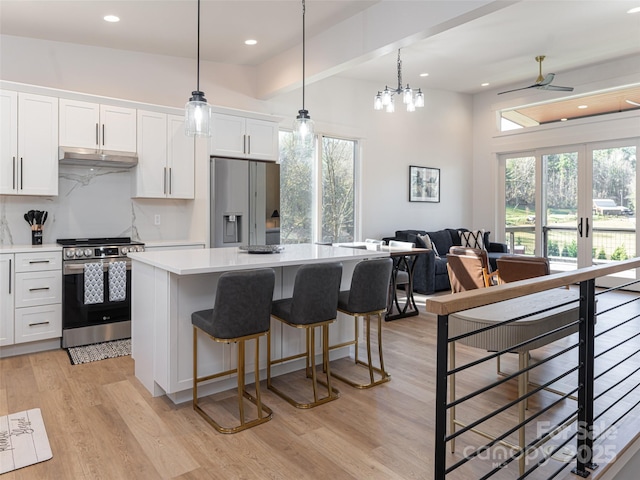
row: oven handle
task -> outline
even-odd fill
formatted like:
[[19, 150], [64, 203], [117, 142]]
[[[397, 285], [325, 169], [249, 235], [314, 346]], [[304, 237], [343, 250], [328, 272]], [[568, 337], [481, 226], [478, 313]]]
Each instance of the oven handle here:
[[[71, 275], [84, 273], [84, 267], [85, 263], [92, 263], [90, 262], [74, 263], [68, 262], [63, 265], [63, 275]], [[109, 263], [115, 263], [113, 262], [103, 262], [102, 266], [103, 268], [103, 272], [107, 272]], [[129, 259], [124, 260], [125, 261], [127, 270], [131, 270], [131, 260]]]

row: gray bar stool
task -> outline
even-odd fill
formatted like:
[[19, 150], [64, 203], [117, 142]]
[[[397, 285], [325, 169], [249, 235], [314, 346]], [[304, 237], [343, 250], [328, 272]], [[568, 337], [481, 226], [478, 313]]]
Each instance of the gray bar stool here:
[[[342, 263], [337, 263], [303, 264], [297, 271], [295, 279], [292, 297], [274, 301], [272, 305], [271, 313], [273, 317], [292, 327], [305, 329], [306, 337], [306, 352], [276, 360], [271, 360], [271, 340], [269, 331], [268, 342], [267, 385], [269, 389], [297, 408], [311, 408], [339, 398], [339, 392], [331, 386], [331, 378], [328, 359], [328, 328], [330, 323], [334, 322], [337, 316], [338, 297], [342, 273]], [[271, 378], [271, 365], [303, 357], [306, 357], [306, 376], [312, 380], [313, 396], [313, 401], [302, 403], [296, 401], [291, 397], [272, 385]], [[323, 365], [326, 375], [326, 381], [327, 395], [319, 399], [315, 362], [315, 327], [322, 327], [322, 341]]]
[[[350, 290], [339, 292], [338, 310], [354, 317], [355, 327], [355, 337], [353, 341], [331, 346], [331, 350], [350, 345], [355, 345], [355, 364], [368, 367], [370, 383], [358, 383], [334, 372], [331, 375], [356, 388], [366, 389], [390, 380], [390, 375], [385, 371], [382, 344], [382, 319], [387, 309], [387, 299], [389, 292], [389, 285], [394, 261], [390, 258], [382, 258], [362, 261], [357, 264], [352, 275]], [[374, 366], [372, 362], [370, 323], [372, 314], [377, 316], [379, 368]], [[367, 357], [366, 363], [359, 359], [359, 332], [358, 321], [359, 317], [365, 318]], [[376, 372], [382, 377], [377, 380], [373, 377]]]
[[[193, 408], [220, 433], [235, 433], [268, 421], [272, 416], [272, 410], [261, 402], [259, 371], [259, 337], [267, 335], [270, 329], [270, 313], [276, 275], [272, 269], [259, 269], [236, 272], [228, 272], [221, 275], [217, 285], [214, 308], [193, 313], [191, 317], [193, 328]], [[223, 427], [200, 407], [198, 396], [198, 384], [206, 381], [233, 373], [237, 374], [238, 399], [240, 424], [232, 427]], [[237, 368], [198, 378], [198, 353], [197, 344], [198, 330], [204, 332], [214, 341], [224, 343], [237, 343]], [[247, 392], [245, 385], [245, 344], [246, 340], [255, 340], [255, 397]], [[242, 398], [246, 398], [256, 406], [257, 418], [249, 421], [245, 421], [244, 402]]]

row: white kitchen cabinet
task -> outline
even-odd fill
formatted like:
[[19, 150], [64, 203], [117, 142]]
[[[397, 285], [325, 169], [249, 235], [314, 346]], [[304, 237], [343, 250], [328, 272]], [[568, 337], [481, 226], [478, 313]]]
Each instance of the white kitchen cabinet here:
[[60, 111], [59, 120], [60, 128], [59, 145], [66, 147], [77, 147], [104, 150], [128, 152], [136, 152], [136, 109], [65, 99], [60, 99]]
[[185, 135], [184, 130], [184, 117], [180, 115], [165, 114], [158, 112], [138, 110], [138, 140], [137, 144], [138, 164], [135, 168], [134, 181], [134, 197], [160, 198], [193, 199], [195, 192], [194, 186], [195, 146], [194, 139]]
[[14, 270], [14, 254], [0, 254], [0, 347], [14, 344], [14, 296], [15, 286], [13, 278]]
[[15, 286], [14, 303], [14, 343], [17, 344], [60, 337], [62, 333], [62, 318], [61, 313], [62, 289], [61, 252], [39, 252], [15, 253], [15, 269], [14, 282]]
[[58, 195], [58, 98], [8, 91], [0, 91], [1, 128], [0, 149], [0, 194], [39, 195]]
[[213, 130], [210, 146], [210, 154], [213, 156], [277, 161], [279, 156], [278, 143], [278, 123], [274, 121], [263, 120], [219, 113], [212, 114]]

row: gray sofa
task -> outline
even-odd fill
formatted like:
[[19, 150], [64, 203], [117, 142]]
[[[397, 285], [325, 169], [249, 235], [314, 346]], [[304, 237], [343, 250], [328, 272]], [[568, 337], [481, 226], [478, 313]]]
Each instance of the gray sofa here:
[[[419, 230], [400, 230], [395, 232], [395, 236], [383, 238], [387, 243], [392, 240], [411, 242], [421, 249], [427, 247], [419, 236], [427, 234], [435, 246], [437, 251], [432, 249], [426, 253], [417, 255], [414, 272], [413, 287], [414, 292], [425, 294], [431, 294], [438, 291], [450, 290], [446, 256], [451, 246], [462, 244], [458, 231], [469, 231], [465, 228], [453, 229], [446, 229], [430, 232]], [[497, 268], [496, 259], [508, 252], [506, 244], [490, 242], [489, 237], [490, 232], [485, 232], [483, 240], [487, 250], [490, 263], [493, 270]]]

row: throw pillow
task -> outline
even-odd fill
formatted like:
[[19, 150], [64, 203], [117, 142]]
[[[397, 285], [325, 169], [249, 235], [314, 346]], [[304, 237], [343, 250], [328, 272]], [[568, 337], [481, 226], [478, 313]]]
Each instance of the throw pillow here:
[[423, 243], [424, 245], [425, 246], [421, 248], [431, 249], [433, 250], [435, 255], [439, 256], [438, 252], [436, 248], [435, 243], [432, 242], [428, 234], [423, 234], [425, 235], [417, 235], [417, 239]]
[[474, 231], [459, 232], [461, 239], [461, 246], [466, 247], [480, 249], [485, 249], [484, 240], [484, 229], [480, 230]]
[[424, 247], [422, 248], [431, 249], [432, 247], [432, 243], [430, 238], [428, 234], [423, 234], [425, 235], [417, 235], [417, 239], [418, 238], [424, 243]]

